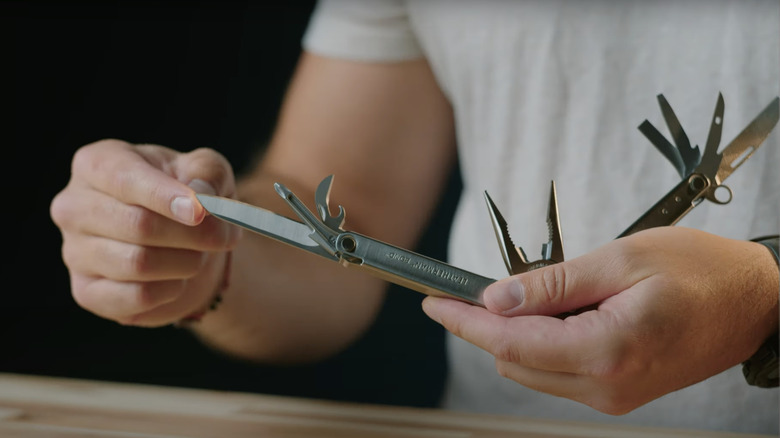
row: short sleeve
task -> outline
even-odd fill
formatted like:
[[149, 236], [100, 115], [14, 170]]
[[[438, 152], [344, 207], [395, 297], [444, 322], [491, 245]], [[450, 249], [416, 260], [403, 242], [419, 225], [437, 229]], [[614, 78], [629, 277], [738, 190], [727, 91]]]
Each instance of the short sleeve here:
[[379, 1], [351, 0], [321, 0], [315, 8], [302, 41], [303, 49], [319, 55], [362, 61], [380, 61], [385, 62], [409, 60], [422, 57], [422, 52], [410, 25], [404, 0], [383, 0]]

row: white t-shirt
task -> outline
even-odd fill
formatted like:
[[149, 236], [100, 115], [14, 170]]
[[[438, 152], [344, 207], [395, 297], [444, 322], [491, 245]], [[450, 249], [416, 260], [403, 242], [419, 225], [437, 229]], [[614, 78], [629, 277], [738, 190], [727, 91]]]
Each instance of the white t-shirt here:
[[[488, 217], [482, 192], [487, 190], [508, 221], [513, 240], [533, 257], [546, 239], [546, 213], [550, 179], [556, 181], [566, 257], [574, 258], [611, 241], [675, 185], [681, 177], [636, 128], [646, 118], [670, 139], [655, 96], [662, 93], [670, 103], [692, 143], [703, 149], [719, 91], [723, 93], [725, 105], [722, 145], [728, 144], [780, 91], [780, 1], [611, 1], [329, 1], [318, 5], [304, 39], [304, 49], [318, 54], [355, 60], [386, 62], [426, 57], [454, 110], [464, 188], [452, 227], [449, 261], [456, 266], [497, 279], [507, 275]], [[493, 356], [451, 335], [447, 339], [450, 373], [443, 408], [553, 418], [769, 433], [778, 433], [778, 391], [749, 387], [737, 367], [689, 388], [667, 395], [622, 417], [607, 416], [579, 403], [535, 392], [497, 375]], [[760, 150], [727, 181], [735, 196], [727, 207], [704, 202], [679, 223], [728, 237], [743, 239], [778, 233], [780, 217], [779, 137], [776, 129]]]

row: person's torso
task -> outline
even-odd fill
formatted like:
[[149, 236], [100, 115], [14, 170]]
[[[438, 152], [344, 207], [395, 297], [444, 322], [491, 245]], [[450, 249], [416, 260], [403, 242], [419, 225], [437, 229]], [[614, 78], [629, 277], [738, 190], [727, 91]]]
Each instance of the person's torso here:
[[[407, 3], [411, 25], [455, 113], [464, 192], [453, 224], [449, 261], [456, 266], [495, 278], [507, 276], [491, 226], [482, 192], [487, 190], [509, 223], [511, 238], [535, 259], [547, 238], [546, 209], [551, 179], [556, 181], [566, 257], [573, 259], [615, 238], [680, 180], [675, 169], [636, 128], [646, 118], [671, 140], [655, 96], [665, 95], [693, 144], [704, 148], [718, 93], [723, 92], [725, 109], [722, 145], [729, 143], [778, 93], [780, 73], [780, 7], [776, 2], [648, 1], [586, 1], [460, 2], [428, 0]], [[497, 376], [492, 356], [451, 336], [448, 342], [451, 374], [445, 407], [527, 415], [550, 415], [602, 421], [648, 422], [663, 418], [663, 425], [777, 431], [778, 392], [747, 387], [736, 369], [664, 398], [623, 417], [606, 417], [582, 405], [534, 392]], [[733, 191], [733, 201], [725, 207], [704, 202], [678, 224], [740, 239], [778, 233], [780, 178], [773, 172], [780, 158], [776, 131], [755, 155], [725, 182]], [[744, 397], [743, 409], [735, 409], [734, 397]]]

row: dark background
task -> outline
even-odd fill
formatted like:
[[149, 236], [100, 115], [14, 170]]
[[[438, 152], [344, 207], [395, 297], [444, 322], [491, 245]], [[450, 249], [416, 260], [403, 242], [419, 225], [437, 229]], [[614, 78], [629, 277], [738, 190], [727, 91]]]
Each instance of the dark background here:
[[[446, 374], [442, 329], [420, 311], [421, 294], [394, 287], [376, 324], [357, 345], [323, 364], [286, 368], [277, 368], [233, 361], [206, 349], [184, 330], [172, 328], [148, 329], [125, 327], [94, 316], [76, 306], [70, 296], [67, 272], [60, 258], [61, 238], [48, 213], [50, 199], [67, 184], [71, 157], [78, 147], [103, 138], [119, 138], [130, 142], [162, 144], [182, 151], [209, 146], [223, 153], [240, 174], [269, 138], [283, 93], [300, 52], [300, 40], [313, 5], [313, 1], [279, 2], [164, 1], [160, 2], [123, 1], [81, 2], [0, 1], [0, 19], [3, 122], [1, 139], [4, 189], [3, 229], [6, 233], [3, 298], [0, 302], [0, 371], [280, 394], [387, 404], [434, 406], [439, 399]], [[418, 251], [440, 259], [445, 259], [445, 238], [459, 187], [458, 173], [454, 168], [450, 191]]]

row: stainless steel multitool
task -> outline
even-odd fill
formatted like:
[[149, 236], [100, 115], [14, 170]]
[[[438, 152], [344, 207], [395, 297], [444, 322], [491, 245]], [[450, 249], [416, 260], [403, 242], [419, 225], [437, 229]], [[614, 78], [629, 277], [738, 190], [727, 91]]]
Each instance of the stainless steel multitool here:
[[[295, 221], [264, 209], [227, 198], [198, 194], [198, 199], [209, 213], [221, 219], [349, 267], [360, 269], [380, 278], [429, 295], [451, 297], [484, 307], [482, 295], [485, 288], [496, 280], [476, 274], [343, 228], [346, 212], [341, 205], [333, 217], [328, 201], [333, 178], [332, 174], [321, 182], [315, 192], [316, 214], [309, 210], [294, 193], [280, 183], [275, 184], [276, 191], [288, 204], [302, 222]], [[723, 96], [719, 95], [704, 151], [700, 153], [698, 146], [692, 146], [665, 97], [658, 95], [661, 110], [672, 136], [675, 147], [646, 120], [638, 128], [674, 166], [683, 180], [617, 237], [623, 237], [648, 228], [673, 225], [704, 199], [720, 204], [730, 203], [733, 192], [722, 182], [757, 151], [778, 121], [780, 98], [776, 98], [722, 151], [718, 152], [722, 128], [724, 107]], [[530, 262], [522, 248], [515, 246], [509, 235], [507, 223], [487, 193], [485, 197], [493, 226], [508, 272], [513, 275], [564, 261], [564, 256], [555, 185], [553, 181], [551, 188], [547, 217], [548, 227], [548, 242], [543, 245], [541, 259]]]

